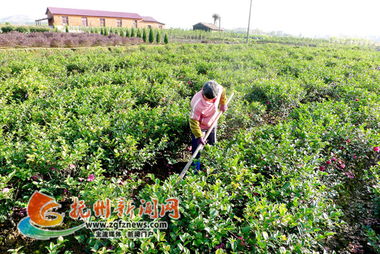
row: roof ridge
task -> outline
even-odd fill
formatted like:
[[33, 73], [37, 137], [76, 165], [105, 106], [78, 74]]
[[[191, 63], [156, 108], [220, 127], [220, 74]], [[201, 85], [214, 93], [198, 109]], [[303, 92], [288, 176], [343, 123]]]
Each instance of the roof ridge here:
[[125, 12], [109, 11], [96, 10], [86, 9], [63, 8], [59, 7], [47, 7], [47, 9], [46, 13], [49, 11], [53, 14], [79, 15], [80, 17], [81, 15], [88, 16], [102, 16], [107, 17], [111, 16], [116, 17], [120, 17], [138, 19], [142, 19], [142, 15], [141, 17], [138, 13]]
[[130, 13], [137, 14], [139, 13], [132, 12], [128, 12], [112, 11], [102, 10], [86, 9], [78, 9], [74, 8], [58, 7], [47, 7], [47, 9], [54, 8], [54, 9], [58, 9], [73, 10], [88, 11], [92, 11], [107, 12], [122, 13]]

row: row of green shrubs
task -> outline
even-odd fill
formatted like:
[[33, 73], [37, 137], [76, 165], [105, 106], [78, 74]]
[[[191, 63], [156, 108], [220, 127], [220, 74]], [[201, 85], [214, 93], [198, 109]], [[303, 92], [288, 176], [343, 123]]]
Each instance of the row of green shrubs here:
[[52, 29], [48, 27], [34, 26], [19, 26], [3, 25], [5, 26], [0, 26], [0, 32], [3, 33], [8, 33], [14, 31], [22, 33], [42, 32], [51, 32], [52, 30]]
[[[91, 33], [101, 34], [107, 36], [111, 34], [116, 34], [123, 37], [135, 37], [142, 38], [144, 42], [154, 43], [152, 42], [159, 43], [164, 42], [166, 45], [169, 41], [168, 33], [164, 33], [162, 29], [142, 28], [109, 28], [103, 27], [101, 28], [82, 28], [80, 29], [86, 32]], [[69, 28], [66, 28], [66, 31], [69, 31]]]
[[[107, 28], [82, 28], [81, 30], [89, 33], [93, 33], [100, 34], [106, 36], [113, 34], [119, 35], [123, 37], [131, 37], [129, 38], [135, 37], [142, 38], [144, 42], [155, 43], [163, 43], [167, 44], [169, 42], [169, 38], [167, 33], [163, 33], [162, 30], [156, 29], [124, 28]], [[14, 31], [22, 33], [45, 32], [59, 32], [58, 28], [53, 28], [37, 26], [16, 26], [7, 25], [3, 26], [0, 26], [0, 33], [8, 33]], [[69, 32], [71, 27], [65, 27], [65, 32]]]

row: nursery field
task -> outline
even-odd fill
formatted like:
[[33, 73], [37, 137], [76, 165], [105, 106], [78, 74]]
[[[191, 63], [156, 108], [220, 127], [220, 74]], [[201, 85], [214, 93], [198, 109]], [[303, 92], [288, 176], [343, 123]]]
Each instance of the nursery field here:
[[[370, 49], [341, 45], [295, 46], [297, 45], [269, 44], [232, 45], [178, 44], [119, 47], [64, 49], [2, 50], [0, 57], [0, 253], [284, 253], [380, 253], [380, 52]], [[37, 240], [21, 235], [17, 224], [33, 211], [25, 208], [36, 190], [53, 198], [61, 207], [57, 211], [65, 216], [59, 230], [68, 229], [82, 224], [86, 211], [97, 210], [86, 219], [97, 222], [133, 221], [137, 222], [166, 221], [168, 229], [156, 230], [146, 238], [130, 238], [130, 230], [116, 228], [121, 237], [100, 237], [94, 228], [83, 228], [70, 235], [48, 240]], [[218, 143], [214, 146], [206, 146], [201, 158], [206, 170], [197, 174], [190, 170], [182, 181], [178, 182], [178, 174], [190, 157], [189, 147], [191, 142], [189, 125], [190, 99], [211, 78], [226, 87], [227, 97], [234, 92], [234, 98], [218, 124]], [[170, 206], [161, 206], [160, 216], [155, 216], [152, 208], [139, 211], [146, 200], [163, 204], [171, 197], [179, 200], [177, 217], [168, 212]], [[135, 202], [134, 216], [121, 208], [121, 198]], [[75, 198], [84, 201], [87, 207], [82, 213], [72, 213]], [[105, 201], [99, 210], [99, 200]]]

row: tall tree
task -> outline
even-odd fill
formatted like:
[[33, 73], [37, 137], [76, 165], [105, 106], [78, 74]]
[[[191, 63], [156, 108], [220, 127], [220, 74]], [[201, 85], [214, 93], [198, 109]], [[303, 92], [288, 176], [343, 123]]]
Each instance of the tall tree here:
[[216, 21], [218, 21], [219, 22], [219, 26], [220, 26], [220, 15], [215, 13], [215, 14], [212, 15], [212, 17], [214, 20], [214, 25], [216, 25]]
[[214, 20], [214, 25], [216, 25], [216, 22], [220, 20], [220, 15], [216, 14], [213, 14], [212, 17]]

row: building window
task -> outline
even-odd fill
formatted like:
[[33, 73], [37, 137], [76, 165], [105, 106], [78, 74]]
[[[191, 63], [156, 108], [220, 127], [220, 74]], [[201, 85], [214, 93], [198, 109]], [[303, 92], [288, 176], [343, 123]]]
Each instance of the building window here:
[[62, 16], [62, 25], [64, 26], [69, 25], [68, 21], [68, 17], [66, 16]]
[[152, 29], [152, 26], [150, 25], [147, 26], [149, 27], [147, 28]]
[[136, 19], [134, 22], [134, 27], [137, 28], [138, 22]]
[[105, 27], [105, 20], [106, 19], [102, 18], [100, 20], [100, 26]]
[[122, 27], [122, 20], [121, 19], [117, 19], [117, 27]]
[[163, 28], [162, 25], [159, 25], [159, 28], [162, 29]]
[[87, 17], [82, 17], [82, 26], [88, 27], [86, 26], [88, 26], [88, 22]]

